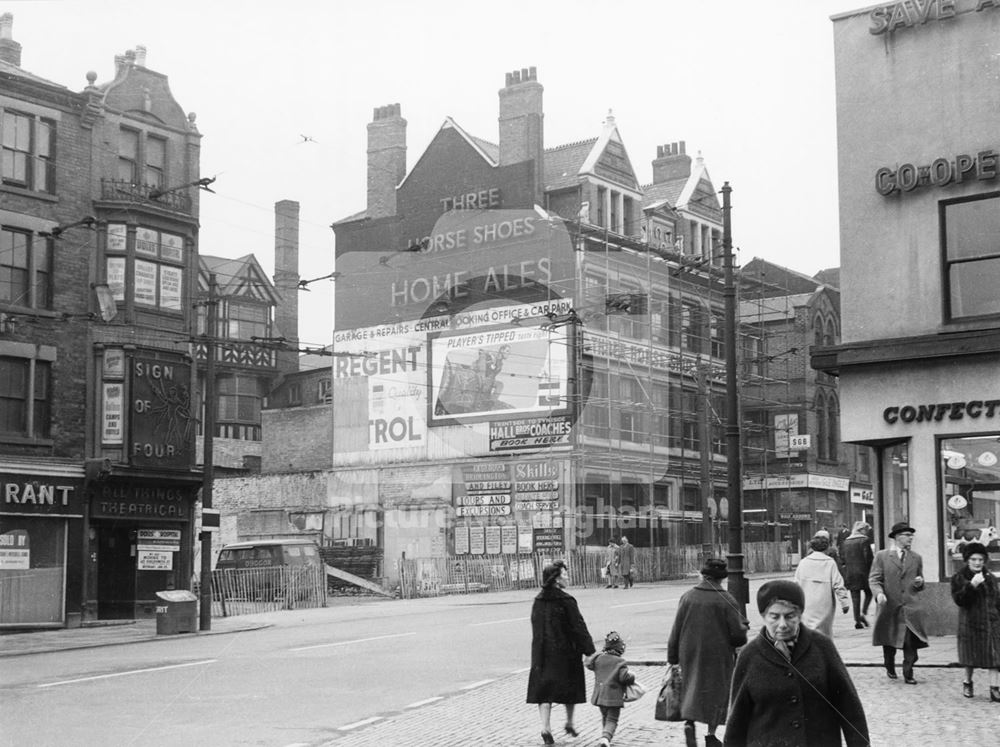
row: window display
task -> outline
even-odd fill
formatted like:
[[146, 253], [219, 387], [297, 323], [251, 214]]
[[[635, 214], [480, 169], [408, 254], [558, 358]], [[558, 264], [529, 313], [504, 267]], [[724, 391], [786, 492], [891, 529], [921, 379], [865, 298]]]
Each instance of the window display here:
[[946, 519], [946, 531], [945, 544], [948, 573], [956, 571], [962, 566], [961, 548], [968, 542], [981, 542], [989, 551], [987, 568], [995, 573], [1000, 572], [1000, 536], [997, 529], [1000, 524], [1000, 433], [996, 435], [940, 439], [941, 472], [943, 480], [942, 497]]

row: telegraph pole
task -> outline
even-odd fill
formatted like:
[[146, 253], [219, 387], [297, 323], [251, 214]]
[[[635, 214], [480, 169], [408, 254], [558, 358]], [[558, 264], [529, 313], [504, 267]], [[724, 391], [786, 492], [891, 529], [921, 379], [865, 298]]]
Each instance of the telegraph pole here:
[[[202, 509], [212, 509], [213, 466], [214, 462], [214, 433], [216, 417], [215, 386], [215, 339], [217, 322], [216, 275], [212, 272], [209, 276], [209, 298], [207, 304], [205, 344], [206, 350], [206, 362], [204, 392]], [[200, 605], [200, 630], [207, 631], [211, 629], [212, 579], [211, 563], [212, 543], [212, 532], [205, 529], [203, 521], [201, 536]]]
[[727, 465], [727, 489], [729, 508], [729, 551], [727, 555], [728, 573], [728, 589], [745, 612], [749, 599], [748, 584], [744, 575], [742, 500], [742, 481], [739, 402], [737, 384], [737, 337], [738, 317], [732, 246], [730, 186], [727, 180], [721, 189], [722, 193], [724, 276], [725, 324], [727, 414], [726, 423]]

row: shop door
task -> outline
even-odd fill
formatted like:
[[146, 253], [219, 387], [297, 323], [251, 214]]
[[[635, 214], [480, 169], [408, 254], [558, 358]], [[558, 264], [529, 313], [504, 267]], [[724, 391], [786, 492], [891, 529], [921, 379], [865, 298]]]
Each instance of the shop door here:
[[100, 525], [98, 532], [99, 545], [98, 550], [98, 619], [130, 619], [134, 617], [135, 589], [135, 561], [129, 527], [111, 523]]

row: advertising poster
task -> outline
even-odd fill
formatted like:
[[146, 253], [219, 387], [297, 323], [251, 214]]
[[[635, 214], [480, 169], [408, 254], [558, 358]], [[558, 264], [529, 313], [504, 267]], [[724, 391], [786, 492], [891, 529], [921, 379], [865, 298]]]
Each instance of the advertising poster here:
[[135, 302], [152, 306], [156, 306], [157, 280], [157, 264], [139, 260], [135, 260], [134, 266]]
[[30, 543], [29, 536], [26, 530], [19, 529], [0, 534], [0, 570], [30, 570]]
[[158, 252], [159, 240], [158, 233], [154, 230], [139, 227], [136, 231], [136, 239], [135, 250], [137, 255], [143, 255], [153, 257], [158, 257]]
[[469, 528], [465, 526], [455, 526], [455, 554], [461, 555], [462, 554], [469, 554]]
[[173, 569], [173, 553], [168, 551], [159, 551], [139, 550], [137, 554], [137, 570], [156, 571], [168, 571]]
[[564, 552], [563, 535], [563, 531], [561, 527], [553, 527], [549, 528], [534, 528], [534, 552], [549, 553], [556, 555]]
[[790, 445], [790, 436], [798, 434], [798, 413], [776, 413], [774, 416], [774, 430], [775, 456], [778, 458], [787, 458], [791, 456]]
[[115, 301], [125, 301], [125, 271], [126, 261], [124, 257], [108, 257], [106, 260], [106, 278], [109, 289]]
[[481, 526], [473, 526], [469, 528], [470, 542], [470, 553], [480, 555], [484, 554], [485, 550], [485, 527]]
[[489, 525], [485, 527], [485, 542], [486, 554], [495, 555], [501, 553], [501, 527], [497, 525]]
[[511, 481], [507, 464], [502, 462], [485, 462], [466, 465], [456, 469], [454, 485], [454, 497], [456, 517], [505, 517], [511, 515], [512, 507]]
[[500, 526], [501, 536], [501, 552], [505, 554], [517, 554], [517, 545], [518, 531], [516, 526], [510, 525]]
[[108, 445], [122, 445], [124, 436], [124, 423], [123, 419], [124, 399], [124, 384], [120, 382], [104, 382], [103, 387], [102, 418], [102, 443]]
[[165, 260], [180, 263], [183, 261], [183, 237], [166, 233], [162, 233], [160, 237], [161, 241], [161, 258]]
[[497, 452], [544, 448], [568, 443], [572, 428], [572, 421], [569, 416], [561, 415], [548, 418], [538, 418], [519, 420], [506, 420], [491, 422], [489, 426], [490, 452]]
[[453, 334], [442, 334], [432, 338], [429, 346], [430, 396], [429, 421], [431, 425], [477, 420], [506, 419], [519, 414], [539, 415], [568, 410], [568, 344], [565, 327], [558, 328], [513, 326]]
[[182, 269], [173, 267], [159, 266], [160, 280], [160, 304], [161, 308], [171, 310], [181, 310]]
[[107, 251], [125, 253], [127, 248], [127, 226], [124, 224], [115, 224], [109, 223], [107, 227]]

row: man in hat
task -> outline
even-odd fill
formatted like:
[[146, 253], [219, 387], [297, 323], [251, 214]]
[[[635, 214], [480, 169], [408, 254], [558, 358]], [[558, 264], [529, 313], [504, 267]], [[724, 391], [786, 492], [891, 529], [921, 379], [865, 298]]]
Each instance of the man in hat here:
[[922, 559], [911, 547], [915, 530], [906, 522], [898, 522], [892, 526], [888, 536], [893, 540], [894, 546], [877, 552], [874, 557], [869, 577], [869, 585], [877, 605], [877, 617], [873, 632], [873, 645], [883, 647], [884, 663], [888, 678], [896, 680], [895, 661], [896, 648], [903, 648], [903, 676], [906, 684], [918, 684], [913, 675], [913, 667], [918, 658], [918, 649], [928, 647], [928, 636], [924, 627], [924, 616], [919, 594], [923, 590]]

